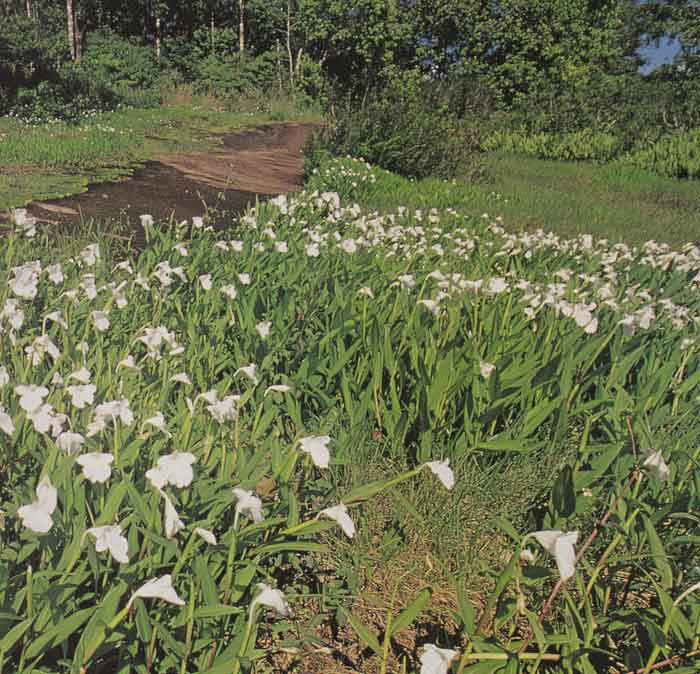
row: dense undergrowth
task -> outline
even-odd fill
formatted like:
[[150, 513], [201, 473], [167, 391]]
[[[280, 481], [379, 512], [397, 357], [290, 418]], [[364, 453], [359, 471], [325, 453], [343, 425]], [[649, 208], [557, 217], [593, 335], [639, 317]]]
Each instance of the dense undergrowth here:
[[[209, 232], [198, 222], [161, 228], [143, 218], [150, 244], [142, 251], [110, 251], [103, 243], [61, 253], [26, 238], [36, 226], [19, 213], [17, 233], [2, 238], [1, 449], [0, 660], [12, 672], [105, 671], [265, 671], [275, 653], [318, 641], [289, 617], [319, 590], [314, 555], [324, 555], [321, 534], [337, 521], [349, 537], [371, 512], [381, 493], [439, 478], [452, 491], [406, 490], [398, 507], [420, 519], [434, 555], [451, 556], [439, 547], [446, 525], [453, 537], [483, 475], [494, 484], [480, 493], [491, 499], [500, 477], [519, 465], [528, 474], [518, 507], [478, 504], [484, 520], [468, 539], [451, 538], [473, 563], [455, 578], [452, 629], [437, 624], [411, 654], [394, 649], [394, 638], [418, 619], [431, 623], [431, 588], [414, 588], [378, 634], [348, 600], [340, 613], [369, 650], [356, 666], [368, 672], [398, 666], [428, 674], [450, 672], [534, 671], [543, 664], [562, 672], [634, 671], [664, 660], [679, 666], [697, 649], [700, 602], [696, 599], [697, 533], [697, 339], [700, 251], [690, 244], [680, 252], [652, 242], [636, 248], [583, 236], [566, 240], [544, 231], [511, 235], [498, 222], [445, 210], [400, 208], [380, 216], [353, 204], [382, 174], [354, 159], [321, 163], [302, 195], [261, 205], [222, 232]], [[350, 485], [361, 452], [373, 457], [376, 482]]]

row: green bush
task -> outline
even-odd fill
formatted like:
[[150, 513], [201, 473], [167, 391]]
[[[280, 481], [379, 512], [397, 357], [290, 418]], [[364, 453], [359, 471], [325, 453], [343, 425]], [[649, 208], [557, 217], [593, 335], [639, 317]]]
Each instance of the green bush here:
[[671, 177], [696, 179], [700, 177], [700, 129], [665, 135], [653, 143], [634, 150], [624, 157], [623, 161], [637, 167], [647, 169], [659, 174]]
[[320, 145], [333, 154], [361, 156], [372, 163], [408, 177], [420, 178], [432, 175], [447, 178], [460, 175], [472, 178], [480, 174], [480, 135], [477, 129], [469, 125], [451, 112], [448, 101], [441, 97], [431, 82], [424, 80], [418, 72], [413, 71], [390, 77], [386, 86], [373, 92], [362, 102], [347, 98], [338, 105], [331, 125], [319, 138]]
[[233, 55], [222, 56], [208, 55], [195, 65], [195, 90], [199, 93], [227, 96], [248, 90], [269, 88], [274, 82], [277, 75], [275, 55], [271, 51], [254, 57]]
[[573, 161], [588, 160], [607, 162], [617, 157], [623, 149], [622, 141], [613, 134], [595, 131], [591, 129], [582, 130], [566, 133], [529, 133], [523, 130], [515, 131], [496, 131], [487, 138], [484, 144], [485, 149], [492, 151], [501, 151], [517, 154], [524, 154], [544, 159]]

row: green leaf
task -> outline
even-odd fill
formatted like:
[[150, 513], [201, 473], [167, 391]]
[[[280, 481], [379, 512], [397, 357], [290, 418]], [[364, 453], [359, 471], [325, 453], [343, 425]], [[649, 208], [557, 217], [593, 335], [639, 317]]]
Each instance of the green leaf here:
[[413, 601], [398, 615], [396, 619], [391, 621], [389, 635], [391, 636], [410, 625], [424, 609], [432, 594], [431, 590], [428, 588], [421, 591]]
[[673, 586], [673, 573], [661, 540], [657, 532], [650, 519], [644, 515], [644, 528], [650, 548], [653, 562], [659, 574], [662, 587], [669, 589]]
[[359, 619], [343, 608], [343, 612], [351, 625], [362, 641], [374, 651], [378, 655], [382, 656], [382, 648], [376, 635]]
[[565, 466], [557, 478], [552, 488], [552, 503], [556, 514], [563, 518], [568, 518], [574, 513], [576, 506], [576, 498], [573, 480], [573, 472], [570, 466]]

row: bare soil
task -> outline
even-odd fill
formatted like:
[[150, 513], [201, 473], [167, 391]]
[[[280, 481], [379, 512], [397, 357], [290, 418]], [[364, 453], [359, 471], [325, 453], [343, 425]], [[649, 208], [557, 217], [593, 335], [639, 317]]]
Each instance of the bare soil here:
[[46, 202], [33, 202], [27, 207], [31, 214], [43, 221], [58, 225], [64, 225], [93, 219], [105, 222], [138, 223], [140, 214], [151, 214], [157, 219], [187, 219], [210, 211], [213, 221], [222, 220], [224, 212], [241, 212], [258, 198], [299, 190], [303, 180], [302, 147], [317, 125], [302, 123], [282, 123], [261, 126], [222, 136], [221, 149], [209, 153], [167, 154], [158, 155], [134, 171], [133, 175], [114, 182], [90, 185], [86, 193]]

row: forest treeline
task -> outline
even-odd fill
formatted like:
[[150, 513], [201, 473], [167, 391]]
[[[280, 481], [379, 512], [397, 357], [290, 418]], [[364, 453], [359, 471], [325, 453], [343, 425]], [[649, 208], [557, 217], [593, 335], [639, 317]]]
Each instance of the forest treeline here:
[[[664, 136], [690, 133], [700, 125], [700, 8], [695, 0], [263, 0], [4, 0], [0, 0], [0, 113], [35, 119], [57, 116], [69, 118], [118, 105], [155, 105], [180, 85], [230, 101], [243, 94], [288, 95], [320, 103], [341, 119], [335, 146], [357, 142], [389, 163], [405, 143], [383, 133], [367, 135], [367, 127], [394, 126], [401, 114], [402, 134], [419, 135], [421, 145], [438, 147], [454, 134], [459, 119], [459, 136], [467, 146], [499, 146], [543, 156], [608, 160]], [[670, 38], [677, 42], [680, 51], [672, 63], [646, 72], [639, 49]]]

